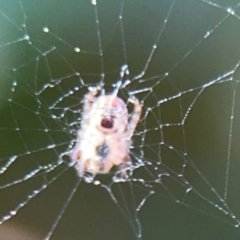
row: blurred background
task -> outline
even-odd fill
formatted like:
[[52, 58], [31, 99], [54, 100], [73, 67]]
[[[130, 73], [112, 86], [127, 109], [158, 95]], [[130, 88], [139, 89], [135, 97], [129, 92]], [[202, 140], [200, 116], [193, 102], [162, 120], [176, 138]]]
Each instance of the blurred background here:
[[[68, 1], [64, 0], [40, 1], [13, 1], [1, 0], [0, 5], [0, 189], [0, 217], [2, 221], [0, 239], [44, 239], [51, 230], [65, 203], [79, 180], [73, 167], [68, 167], [69, 158], [64, 153], [70, 150], [80, 126], [82, 99], [90, 87], [103, 81], [106, 91], [114, 90], [112, 86], [119, 78], [122, 65], [128, 65], [130, 82], [120, 93], [125, 101], [131, 92], [143, 102], [143, 115], [133, 139], [132, 156], [133, 163], [142, 162], [143, 166], [134, 171], [133, 179], [142, 179], [146, 185], [132, 181], [125, 183], [113, 183], [112, 175], [96, 177], [102, 184], [109, 187], [110, 193], [103, 187], [81, 181], [52, 236], [52, 240], [103, 239], [137, 239], [134, 229], [138, 219], [142, 224], [142, 240], [206, 239], [227, 240], [239, 239], [240, 233], [238, 226], [240, 213], [239, 174], [240, 109], [239, 78], [240, 40], [239, 1], [169, 0], [158, 1], [130, 0]], [[138, 204], [144, 203], [140, 211], [136, 212]], [[114, 202], [110, 192], [116, 197], [118, 203]], [[149, 196], [150, 191], [156, 192]]]

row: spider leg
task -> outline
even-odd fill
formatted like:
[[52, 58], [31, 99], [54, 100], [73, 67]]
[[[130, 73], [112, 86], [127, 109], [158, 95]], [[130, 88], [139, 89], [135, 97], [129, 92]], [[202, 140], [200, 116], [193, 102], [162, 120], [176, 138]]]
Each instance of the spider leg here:
[[129, 121], [127, 132], [126, 132], [128, 137], [131, 137], [133, 134], [137, 125], [137, 123], [138, 123], [142, 112], [142, 108], [141, 104], [139, 100], [133, 96], [130, 99], [129, 97], [129, 101], [134, 104], [134, 109], [132, 113], [131, 117]]
[[89, 162], [89, 160], [83, 161], [81, 158], [77, 163], [76, 170], [77, 168], [78, 176], [82, 178], [83, 177], [88, 165], [89, 165], [90, 160]]
[[73, 162], [76, 162], [80, 160], [81, 156], [81, 152], [78, 148], [78, 145], [76, 145], [72, 150], [71, 154], [71, 158]]
[[91, 106], [93, 102], [96, 95], [100, 89], [99, 87], [91, 87], [90, 89], [89, 87], [89, 92], [85, 95], [84, 99], [83, 114], [83, 115], [87, 115], [89, 112], [91, 108]]
[[122, 178], [127, 179], [129, 175], [128, 173], [132, 165], [131, 161], [129, 156], [126, 156], [126, 157], [123, 163], [122, 163], [118, 166], [119, 172], [119, 177]]
[[74, 162], [75, 167], [77, 170], [78, 175], [79, 177], [83, 177], [84, 172], [86, 167], [84, 167], [83, 160], [81, 158], [81, 152], [78, 148], [78, 146], [77, 144], [73, 150], [72, 149], [71, 157], [73, 164]]
[[102, 173], [109, 173], [114, 164], [112, 163], [114, 162], [108, 161], [104, 161], [106, 162], [102, 163], [101, 169]]

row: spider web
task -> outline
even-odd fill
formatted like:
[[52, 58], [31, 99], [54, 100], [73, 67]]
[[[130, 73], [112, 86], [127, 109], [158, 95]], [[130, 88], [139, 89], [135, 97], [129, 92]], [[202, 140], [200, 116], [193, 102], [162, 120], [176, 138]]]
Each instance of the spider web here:
[[[207, 1], [203, 0], [149, 1], [88, 1], [13, 1], [2, 0], [0, 4], [0, 71], [1, 77], [0, 100], [0, 220], [4, 238], [27, 239], [19, 229], [36, 234], [28, 239], [236, 239], [239, 235], [240, 216], [239, 199], [239, 117], [239, 90], [240, 30], [239, 1]], [[100, 84], [106, 92], [116, 91], [132, 111], [127, 99], [134, 94], [142, 102], [143, 113], [135, 133], [130, 151], [133, 164], [128, 180], [117, 179], [114, 169], [110, 174], [79, 179], [68, 155], [75, 143], [81, 120], [82, 99], [88, 88]], [[18, 238], [9, 234], [16, 230]], [[3, 232], [10, 227], [10, 231]]]

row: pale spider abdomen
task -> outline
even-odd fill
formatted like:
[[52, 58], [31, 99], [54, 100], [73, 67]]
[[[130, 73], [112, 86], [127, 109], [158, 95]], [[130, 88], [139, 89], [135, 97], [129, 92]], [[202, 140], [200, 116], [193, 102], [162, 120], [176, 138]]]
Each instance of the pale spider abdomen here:
[[114, 95], [102, 95], [98, 97], [95, 97], [99, 89], [94, 88], [85, 96], [82, 117], [82, 122], [80, 130], [78, 132], [78, 136], [75, 147], [72, 149], [71, 158], [74, 163], [79, 176], [82, 177], [86, 171], [93, 174], [108, 173], [114, 165], [122, 168], [130, 163], [129, 151], [129, 147], [131, 144], [131, 139], [141, 114], [141, 103], [135, 98], [130, 99], [134, 106], [134, 110], [128, 122], [128, 113], [126, 105], [121, 98]]

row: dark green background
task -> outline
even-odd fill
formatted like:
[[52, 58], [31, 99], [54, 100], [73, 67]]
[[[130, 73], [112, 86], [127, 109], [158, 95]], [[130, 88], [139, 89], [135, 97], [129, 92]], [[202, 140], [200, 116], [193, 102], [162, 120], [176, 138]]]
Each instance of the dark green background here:
[[[70, 124], [80, 118], [80, 111], [74, 114], [67, 110], [64, 117], [59, 117], [65, 107], [75, 111], [81, 108], [81, 100], [89, 85], [94, 85], [101, 80], [100, 74], [105, 73], [104, 81], [108, 91], [119, 76], [120, 67], [127, 62], [123, 52], [126, 50], [131, 79], [144, 70], [152, 48], [161, 32], [157, 48], [142, 80], [133, 81], [122, 94], [126, 99], [126, 92], [149, 88], [146, 92], [135, 94], [139, 99], [143, 100], [144, 114], [149, 107], [153, 111], [139, 125], [138, 132], [143, 133], [143, 128], [149, 129], [156, 126], [157, 130], [147, 132], [144, 144], [145, 158], [152, 163], [163, 162], [158, 168], [159, 173], [171, 172], [169, 177], [161, 177], [161, 184], [153, 184], [156, 193], [147, 200], [139, 214], [142, 225], [144, 240], [181, 240], [185, 239], [228, 240], [240, 239], [240, 231], [233, 227], [236, 221], [230, 216], [225, 216], [212, 205], [192, 193], [185, 194], [187, 187], [174, 173], [180, 173], [185, 159], [188, 163], [183, 177], [209, 201], [220, 207], [219, 198], [215, 198], [211, 188], [216, 189], [220, 196], [224, 195], [227, 163], [229, 163], [229, 181], [227, 199], [227, 205], [238, 218], [240, 214], [239, 173], [239, 119], [239, 71], [237, 67], [240, 57], [240, 22], [238, 18], [227, 14], [227, 8], [232, 7], [238, 15], [237, 1], [213, 1], [216, 5], [203, 1], [186, 0], [168, 1], [114, 1], [106, 0], [98, 1], [98, 11], [102, 49], [99, 48], [98, 31], [96, 24], [96, 15], [90, 1], [27, 1], [0, 1], [0, 74], [1, 78], [0, 99], [0, 154], [2, 167], [12, 155], [18, 155], [18, 160], [0, 178], [1, 186], [17, 179], [38, 166], [57, 161], [61, 153], [68, 149], [70, 141], [74, 139], [79, 126]], [[82, 182], [54, 233], [53, 239], [97, 239], [135, 239], [130, 225], [120, 212], [117, 206], [103, 188]], [[75, 169], [71, 168], [39, 195], [34, 198], [11, 219], [0, 227], [0, 239], [12, 239], [9, 232], [3, 234], [4, 226], [10, 223], [12, 233], [17, 225], [27, 231], [36, 233], [36, 239], [43, 239], [49, 231], [77, 180]], [[0, 215], [4, 216], [30, 193], [59, 172], [61, 168], [48, 175], [43, 175], [10, 187], [0, 189]], [[116, 184], [112, 188], [118, 195], [122, 189], [124, 197], [118, 196], [121, 205], [127, 199], [127, 206], [132, 209], [132, 200], [140, 201], [149, 189], [146, 187], [137, 192], [132, 193], [128, 186]], [[136, 173], [142, 178], [154, 181], [160, 179], [152, 166], [147, 166], [153, 176], [149, 176], [146, 171]], [[189, 113], [183, 127], [164, 127], [160, 131], [160, 125], [179, 122], [190, 108]], [[50, 108], [61, 96], [65, 96], [77, 86], [81, 89], [66, 97], [54, 109]], [[141, 136], [135, 135], [133, 152], [138, 155]], [[167, 146], [172, 146], [181, 152], [186, 148], [189, 157], [182, 158]], [[230, 76], [224, 78], [221, 84], [215, 80], [233, 69], [232, 81], [226, 81]], [[184, 95], [160, 104], [157, 102], [187, 91]], [[189, 207], [185, 207], [175, 202], [173, 197], [182, 201], [184, 196]], [[123, 7], [123, 34], [118, 17]], [[55, 86], [40, 92], [44, 85], [51, 82]], [[47, 150], [47, 146], [53, 143], [57, 144], [55, 148]], [[232, 109], [234, 117], [231, 133], [230, 129]], [[43, 27], [49, 27], [50, 33], [43, 33]], [[197, 165], [200, 175], [190, 167]], [[204, 177], [209, 180], [210, 186], [204, 185]], [[81, 53], [73, 52], [76, 46], [80, 47]], [[15, 80], [18, 84], [11, 93], [12, 85]], [[21, 38], [29, 36], [31, 43]], [[211, 34], [207, 38], [203, 38], [209, 30]], [[195, 103], [194, 98], [203, 90]], [[162, 77], [166, 72], [170, 72], [168, 77]], [[207, 86], [211, 81], [216, 81], [212, 86]], [[19, 231], [19, 239], [25, 239]], [[98, 56], [101, 49], [104, 57]], [[161, 158], [156, 152], [161, 149]], [[186, 136], [184, 144], [183, 128]], [[108, 176], [102, 180], [108, 182]], [[135, 184], [130, 185], [136, 191]], [[124, 48], [122, 39], [125, 35]], [[54, 119], [52, 113], [59, 118]], [[165, 26], [164, 19], [168, 20]]]

